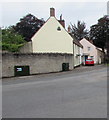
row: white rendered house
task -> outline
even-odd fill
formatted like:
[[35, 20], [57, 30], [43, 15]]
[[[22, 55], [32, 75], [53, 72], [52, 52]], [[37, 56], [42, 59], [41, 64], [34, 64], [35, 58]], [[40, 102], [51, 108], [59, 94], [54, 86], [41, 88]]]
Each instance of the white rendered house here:
[[83, 64], [84, 64], [87, 58], [92, 58], [93, 59], [95, 64], [101, 64], [103, 61], [104, 55], [102, 49], [98, 48], [94, 45], [92, 45], [94, 44], [84, 38], [79, 42], [82, 44], [83, 48]]
[[[54, 8], [50, 8], [50, 16], [48, 20], [46, 22], [36, 33], [32, 38], [31, 41], [32, 39], [32, 52], [35, 53], [62, 53], [73, 54], [73, 48], [72, 43], [73, 39], [68, 33], [65, 29], [63, 25], [64, 24], [62, 24], [56, 19], [55, 14], [55, 10]], [[60, 21], [62, 21], [61, 19], [60, 17]]]

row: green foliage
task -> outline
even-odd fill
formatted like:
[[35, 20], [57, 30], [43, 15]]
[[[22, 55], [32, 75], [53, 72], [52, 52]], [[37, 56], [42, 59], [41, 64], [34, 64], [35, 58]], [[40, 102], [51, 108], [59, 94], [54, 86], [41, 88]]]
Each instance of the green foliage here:
[[16, 32], [23, 36], [26, 41], [30, 41], [32, 37], [39, 29], [45, 22], [43, 19], [39, 19], [34, 16], [35, 15], [28, 14], [19, 20], [21, 21], [19, 22], [14, 26], [13, 27]]
[[18, 52], [19, 48], [24, 45], [22, 44], [19, 45], [15, 44], [10, 44], [2, 43], [2, 48], [3, 50], [7, 50], [11, 52]]
[[108, 17], [107, 15], [103, 17], [98, 20], [98, 23], [92, 26], [91, 25], [90, 34], [90, 39], [94, 41], [92, 42], [98, 47], [102, 48], [104, 51], [105, 48], [109, 48], [109, 46], [107, 46], [109, 42], [109, 15]]
[[81, 39], [89, 37], [88, 36], [88, 29], [87, 31], [86, 26], [84, 22], [78, 21], [76, 26], [75, 23], [73, 26], [71, 23], [71, 33], [77, 40], [81, 40]]
[[12, 52], [18, 52], [20, 47], [24, 45], [25, 41], [23, 37], [14, 31], [12, 27], [8, 27], [10, 28], [3, 29], [2, 32], [2, 41], [0, 41], [0, 45], [2, 48], [2, 50], [6, 50]]
[[105, 48], [106, 50], [107, 48], [107, 55], [104, 55], [104, 62], [105, 62], [109, 63], [109, 16], [107, 15], [105, 15], [105, 16], [99, 19], [97, 24], [96, 24], [92, 26], [91, 25], [90, 34], [90, 39], [93, 40], [94, 45], [98, 47], [102, 48], [103, 52]]

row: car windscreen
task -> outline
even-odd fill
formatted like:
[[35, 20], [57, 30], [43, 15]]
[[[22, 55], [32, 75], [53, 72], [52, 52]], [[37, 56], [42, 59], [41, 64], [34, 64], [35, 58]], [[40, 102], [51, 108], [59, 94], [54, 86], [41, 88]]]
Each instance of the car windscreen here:
[[93, 61], [91, 59], [87, 59], [89, 60], [85, 60], [88, 61]]

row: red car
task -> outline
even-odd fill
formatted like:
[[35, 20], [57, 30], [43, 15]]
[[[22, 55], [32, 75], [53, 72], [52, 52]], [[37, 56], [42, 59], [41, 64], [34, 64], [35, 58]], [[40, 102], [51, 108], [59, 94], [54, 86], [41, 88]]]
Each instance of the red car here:
[[86, 59], [85, 64], [86, 65], [93, 65], [94, 67], [94, 60], [90, 59]]

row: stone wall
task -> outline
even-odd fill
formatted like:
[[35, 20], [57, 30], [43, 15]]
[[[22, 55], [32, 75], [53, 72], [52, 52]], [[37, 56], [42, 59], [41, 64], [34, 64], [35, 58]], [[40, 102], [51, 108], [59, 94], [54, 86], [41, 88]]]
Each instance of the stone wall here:
[[14, 54], [10, 53], [2, 53], [2, 77], [9, 77], [14, 76], [14, 66], [24, 66], [28, 65], [30, 69], [30, 74], [46, 73], [62, 71], [62, 63], [69, 63], [69, 69], [72, 70], [73, 68], [73, 55], [71, 54], [64, 54], [54, 53], [56, 54], [50, 53], [43, 53], [45, 54], [38, 53], [40, 54], [36, 53], [37, 54], [29, 53], [18, 53]]
[[30, 41], [31, 42], [27, 42], [23, 45], [25, 46], [22, 46], [19, 50], [20, 53], [32, 53], [33, 52], [32, 47], [32, 42]]

